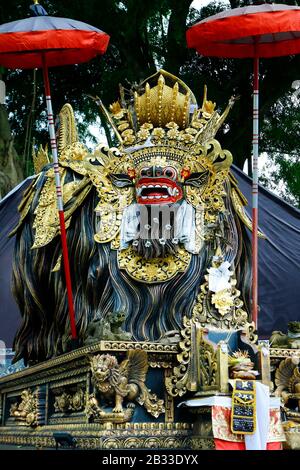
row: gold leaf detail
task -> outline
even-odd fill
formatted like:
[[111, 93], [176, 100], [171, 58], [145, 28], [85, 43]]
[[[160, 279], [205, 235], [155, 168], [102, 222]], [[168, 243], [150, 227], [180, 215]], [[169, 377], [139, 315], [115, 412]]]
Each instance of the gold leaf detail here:
[[176, 254], [161, 258], [146, 259], [136, 253], [133, 248], [130, 247], [126, 249], [118, 252], [118, 264], [120, 269], [126, 271], [132, 278], [141, 282], [151, 283], [158, 282], [165, 282], [173, 278], [180, 272], [185, 272], [190, 263], [191, 258], [191, 254], [187, 252], [184, 248], [180, 248]]

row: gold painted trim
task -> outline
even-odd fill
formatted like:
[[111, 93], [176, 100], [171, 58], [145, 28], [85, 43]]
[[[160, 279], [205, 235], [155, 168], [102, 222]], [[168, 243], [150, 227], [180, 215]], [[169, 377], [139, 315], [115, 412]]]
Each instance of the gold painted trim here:
[[87, 355], [93, 353], [109, 351], [119, 352], [131, 350], [142, 350], [150, 353], [175, 354], [179, 353], [177, 345], [167, 345], [151, 342], [125, 342], [101, 341], [92, 345], [83, 347], [71, 352], [59, 356], [59, 357], [37, 364], [18, 372], [0, 378], [0, 386], [9, 382], [41, 372], [77, 359], [83, 358]]
[[291, 349], [271, 348], [269, 349], [270, 353], [270, 358], [278, 358], [295, 357], [299, 357], [300, 359], [300, 349]]

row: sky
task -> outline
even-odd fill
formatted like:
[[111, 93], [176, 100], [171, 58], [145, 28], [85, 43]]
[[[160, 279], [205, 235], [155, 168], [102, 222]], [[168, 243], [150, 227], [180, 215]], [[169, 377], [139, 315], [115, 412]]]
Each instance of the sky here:
[[[212, 2], [212, 0], [194, 0], [191, 5], [191, 7], [194, 7], [195, 9], [199, 9], [208, 4]], [[229, 3], [228, 0], [222, 0], [222, 3]]]
[[199, 9], [203, 6], [207, 5], [211, 0], [194, 0], [191, 5], [191, 7], [193, 7], [197, 9]]

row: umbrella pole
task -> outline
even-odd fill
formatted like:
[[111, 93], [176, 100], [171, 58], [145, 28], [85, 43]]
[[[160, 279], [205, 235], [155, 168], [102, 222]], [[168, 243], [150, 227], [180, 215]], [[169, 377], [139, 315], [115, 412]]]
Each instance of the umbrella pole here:
[[254, 61], [253, 97], [253, 151], [252, 168], [253, 172], [252, 187], [252, 321], [254, 321], [256, 328], [258, 327], [258, 166], [259, 144], [259, 58], [255, 56]]
[[66, 283], [70, 322], [72, 340], [76, 340], [77, 336], [73, 300], [71, 280], [69, 260], [66, 233], [62, 194], [61, 181], [59, 170], [57, 145], [55, 131], [50, 88], [48, 69], [45, 57], [43, 55], [43, 72], [48, 121], [50, 142], [54, 167], [54, 169], [56, 192], [61, 236], [62, 250]]

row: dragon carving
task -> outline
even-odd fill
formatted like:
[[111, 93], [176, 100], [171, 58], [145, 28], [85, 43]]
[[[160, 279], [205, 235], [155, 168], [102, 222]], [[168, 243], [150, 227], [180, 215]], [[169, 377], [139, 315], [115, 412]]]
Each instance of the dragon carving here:
[[299, 357], [293, 356], [295, 357], [289, 357], [285, 359], [280, 363], [278, 368], [275, 374], [275, 384], [276, 386], [275, 395], [280, 396], [284, 404], [285, 410], [288, 418], [289, 418], [293, 421], [300, 422], [300, 380], [299, 361]]

